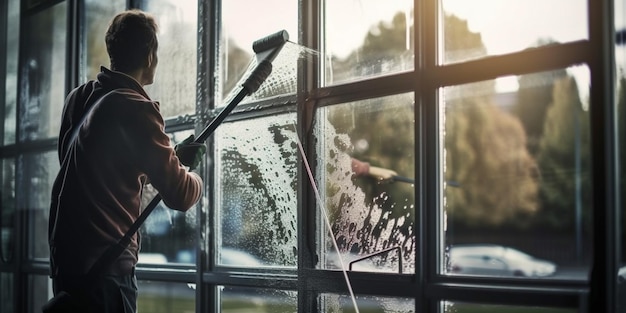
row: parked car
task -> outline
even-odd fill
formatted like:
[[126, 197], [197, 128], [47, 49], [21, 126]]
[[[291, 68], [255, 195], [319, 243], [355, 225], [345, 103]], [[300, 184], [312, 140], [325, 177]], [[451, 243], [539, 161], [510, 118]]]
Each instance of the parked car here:
[[466, 245], [454, 245], [449, 248], [448, 273], [464, 275], [501, 276], [543, 277], [553, 275], [556, 271], [556, 264], [549, 261], [536, 258], [528, 254], [510, 247], [486, 244], [470, 244]]

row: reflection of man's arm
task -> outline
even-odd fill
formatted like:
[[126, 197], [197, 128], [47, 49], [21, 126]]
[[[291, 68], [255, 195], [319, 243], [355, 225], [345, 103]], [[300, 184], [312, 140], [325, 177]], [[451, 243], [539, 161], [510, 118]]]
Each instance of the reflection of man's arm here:
[[378, 180], [389, 180], [398, 174], [394, 171], [389, 169], [373, 166], [366, 162], [361, 161], [354, 158], [352, 158], [352, 169], [356, 176], [371, 176]]

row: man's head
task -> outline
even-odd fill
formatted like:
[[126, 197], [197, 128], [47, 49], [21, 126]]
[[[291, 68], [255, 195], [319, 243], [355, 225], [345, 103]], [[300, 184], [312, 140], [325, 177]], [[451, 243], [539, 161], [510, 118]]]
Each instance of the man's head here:
[[108, 54], [109, 54], [112, 70], [132, 74], [140, 73], [139, 82], [146, 85], [153, 83], [157, 60], [157, 54], [158, 42], [157, 38], [158, 26], [154, 18], [150, 15], [144, 12], [137, 10], [130, 10], [121, 13], [114, 17], [106, 33], [105, 40]]

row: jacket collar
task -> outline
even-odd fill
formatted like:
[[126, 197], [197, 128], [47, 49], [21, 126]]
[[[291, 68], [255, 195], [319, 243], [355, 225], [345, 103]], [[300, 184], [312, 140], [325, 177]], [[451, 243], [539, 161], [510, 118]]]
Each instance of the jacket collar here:
[[145, 97], [145, 98], [150, 99], [143, 87], [132, 77], [124, 73], [116, 71], [111, 70], [101, 65], [101, 72], [97, 76], [97, 80], [99, 81], [103, 88], [111, 90], [121, 88], [126, 88], [131, 89], [139, 93]]

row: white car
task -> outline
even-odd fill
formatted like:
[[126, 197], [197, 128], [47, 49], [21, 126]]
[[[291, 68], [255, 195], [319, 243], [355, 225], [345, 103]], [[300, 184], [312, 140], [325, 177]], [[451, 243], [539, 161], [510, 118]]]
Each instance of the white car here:
[[556, 265], [552, 262], [545, 260], [541, 260], [513, 248], [498, 245], [478, 244], [469, 244], [465, 245], [454, 245], [450, 247], [448, 257], [448, 273], [452, 274], [469, 275], [496, 276], [543, 277], [553, 275], [556, 271]]

